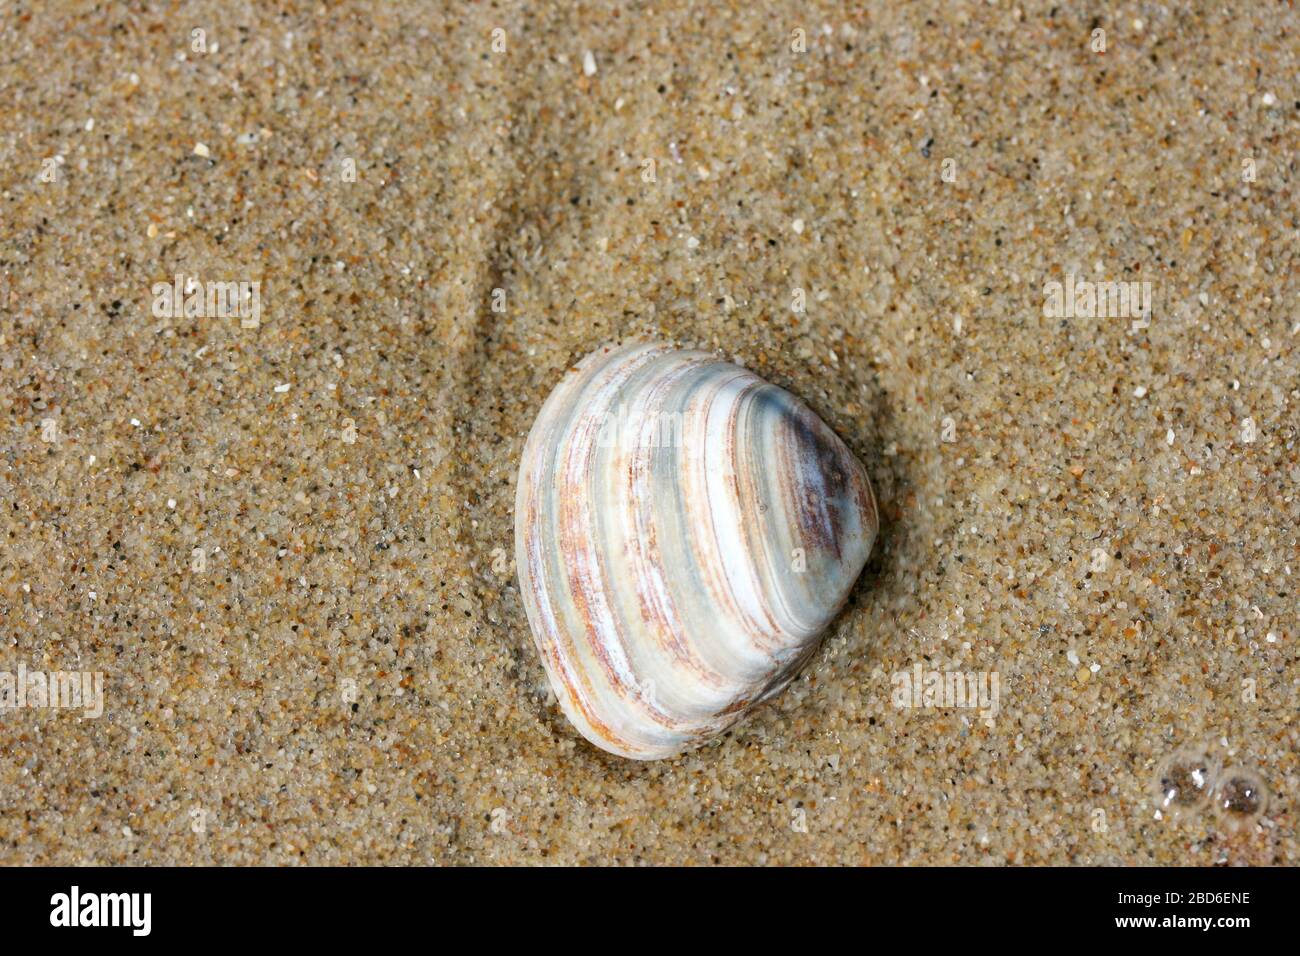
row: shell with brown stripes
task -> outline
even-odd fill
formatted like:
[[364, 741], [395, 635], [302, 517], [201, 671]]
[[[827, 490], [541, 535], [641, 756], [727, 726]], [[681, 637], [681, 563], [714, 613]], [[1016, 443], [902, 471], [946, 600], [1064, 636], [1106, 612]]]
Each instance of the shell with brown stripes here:
[[566, 716], [589, 741], [610, 752], [635, 759], [664, 758], [690, 749], [732, 726], [756, 704], [784, 688], [810, 656], [867, 561], [879, 524], [868, 473], [838, 437], [803, 402], [745, 369], [711, 355], [651, 343], [601, 348], [570, 370], [546, 400], [526, 440], [516, 497], [516, 559], [523, 602], [546, 673]]

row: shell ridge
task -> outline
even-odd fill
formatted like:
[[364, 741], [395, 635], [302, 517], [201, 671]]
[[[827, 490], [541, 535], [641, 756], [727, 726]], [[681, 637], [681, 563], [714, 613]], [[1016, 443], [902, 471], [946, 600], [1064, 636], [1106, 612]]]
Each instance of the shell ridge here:
[[[614, 621], [595, 584], [599, 555], [588, 555], [579, 529], [587, 526], [586, 495], [567, 496], [553, 512], [561, 518], [570, 515], [571, 521], [558, 520], [551, 533], [558, 546], [552, 549], [550, 565], [555, 569], [548, 579], [569, 595], [578, 619], [565, 627], [558, 627], [550, 634], [556, 656], [563, 658], [565, 646], [575, 661], [592, 660], [598, 665], [595, 670], [579, 666], [567, 669], [571, 699], [595, 729], [596, 737], [616, 734], [614, 725], [597, 717], [597, 705], [602, 696], [615, 695], [626, 680], [635, 680], [622, 647], [592, 638], [599, 621]], [[593, 413], [609, 404], [608, 397], [618, 393], [617, 382], [641, 362], [652, 362], [656, 348], [636, 348], [625, 365], [609, 356], [596, 356], [589, 376], [583, 377], [584, 366], [579, 365], [579, 375], [568, 380], [567, 402], [556, 404], [554, 418], [567, 423], [566, 428], [552, 428], [556, 459], [560, 448], [567, 445], [570, 454], [557, 466], [546, 469], [546, 479], [552, 492], [561, 479], [572, 485], [574, 474], [593, 474], [596, 467], [589, 452], [598, 447], [596, 425], [604, 417]], [[594, 402], [588, 415], [572, 413], [586, 390], [594, 388], [604, 403]], [[578, 576], [570, 575], [559, 557], [568, 554]], [[578, 487], [591, 488], [591, 482], [578, 478]], [[634, 743], [618, 733], [620, 740], [630, 746]]]
[[[787, 604], [780, 582], [783, 578], [782, 570], [795, 556], [787, 547], [791, 542], [780, 526], [785, 523], [783, 484], [790, 471], [788, 449], [778, 442], [765, 442], [767, 409], [774, 404], [773, 395], [785, 395], [776, 387], [765, 383], [751, 395], [742, 433], [750, 466], [742, 471], [748, 479], [742, 490], [748, 498], [749, 512], [756, 517], [748, 525], [754, 574], [762, 589], [766, 613], [765, 628], [756, 630], [755, 635], [770, 655], [787, 657], [791, 651], [791, 635], [797, 650], [812, 635]], [[759, 506], [767, 501], [762, 490], [761, 475], [770, 475], [772, 497], [765, 509]], [[760, 451], [770, 446], [774, 461], [769, 465]], [[775, 401], [776, 408], [782, 405], [779, 397]]]
[[[624, 390], [633, 392], [624, 405], [638, 425], [626, 447], [620, 447], [618, 464], [609, 471], [620, 479], [616, 486], [623, 490], [610, 507], [610, 526], [618, 529], [618, 537], [609, 534], [611, 556], [628, 565], [625, 574], [615, 576], [625, 582], [620, 589], [620, 606], [629, 631], [635, 630], [644, 635], [643, 648], [636, 660], [643, 672], [628, 706], [638, 706], [667, 732], [678, 735], [692, 732], [689, 718], [680, 712], [690, 697], [677, 692], [678, 681], [665, 679], [679, 674], [683, 667], [694, 670], [692, 653], [681, 624], [669, 570], [665, 567], [658, 541], [660, 533], [654, 488], [673, 445], [663, 446], [665, 424], [659, 415], [664, 395], [671, 393], [681, 380], [688, 377], [689, 368], [668, 368], [643, 387], [629, 380]], [[703, 676], [692, 673], [698, 682]]]
[[[578, 662], [578, 648], [550, 600], [551, 587], [545, 586], [554, 579], [550, 559], [557, 557], [558, 548], [544, 549], [546, 540], [558, 540], [554, 509], [542, 510], [537, 504], [550, 498], [554, 486], [555, 462], [561, 446], [560, 437], [548, 426], [581, 391], [573, 386], [578, 379], [571, 377], [554, 391], [543, 408], [525, 446], [525, 464], [517, 490], [516, 513], [525, 517], [517, 532], [517, 551], [521, 542], [525, 560], [516, 562], [521, 574], [521, 591], [545, 671], [566, 716], [590, 740], [600, 745], [623, 748], [631, 745], [600, 719], [579, 690], [585, 682]], [[592, 361], [593, 376], [599, 363]], [[542, 494], [532, 494], [536, 487]]]
[[[735, 467], [735, 395], [729, 396], [720, 389], [740, 383], [740, 388], [750, 388], [761, 381], [744, 370], [737, 370], [741, 373], [706, 396], [701, 418], [705, 433], [701, 441], [702, 460], [697, 467], [703, 490], [696, 496], [704, 512], [696, 522], [701, 531], [694, 536], [699, 558], [695, 563], [701, 570], [706, 593], [718, 609], [713, 627], [724, 639], [727, 658], [743, 674], [733, 677], [733, 682], [744, 686], [751, 675], [763, 669], [763, 653], [747, 644], [747, 637], [756, 630], [756, 618], [749, 610], [758, 600], [751, 586], [751, 601], [735, 586], [737, 577], [753, 584], [735, 542], [720, 530], [720, 523], [744, 533], [739, 500], [729, 493], [734, 489]], [[731, 404], [716, 413], [714, 408], [720, 399], [732, 398]]]

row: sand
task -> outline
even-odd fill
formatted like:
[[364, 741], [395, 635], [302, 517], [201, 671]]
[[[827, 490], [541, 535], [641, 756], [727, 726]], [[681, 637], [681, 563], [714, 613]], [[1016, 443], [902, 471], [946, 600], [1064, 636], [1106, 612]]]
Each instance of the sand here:
[[[13, 864], [1300, 863], [1297, 836], [1300, 316], [1300, 15], [1290, 5], [1126, 4], [1103, 16], [1045, 3], [811, 4], [376, 4], [9, 5], [0, 40], [0, 670], [102, 673], [103, 715], [33, 706], [0, 710], [0, 862]], [[667, 762], [633, 763], [594, 750], [563, 719], [534, 652], [514, 579], [512, 511], [518, 454], [539, 405], [567, 367], [601, 343], [635, 336], [704, 348], [744, 364], [805, 399], [859, 455], [872, 474], [885, 525], [868, 569], [811, 664], [784, 694], [706, 748]], [[1272, 796], [1263, 814], [1159, 813], [1153, 780], [1170, 753], [1196, 743], [1259, 777]], [[1044, 314], [1050, 281], [1150, 282], [1151, 320]], [[991, 720], [970, 707], [897, 706], [897, 674], [997, 674], [1001, 695]], [[260, 319], [160, 310], [155, 289], [186, 283], [259, 282]]]

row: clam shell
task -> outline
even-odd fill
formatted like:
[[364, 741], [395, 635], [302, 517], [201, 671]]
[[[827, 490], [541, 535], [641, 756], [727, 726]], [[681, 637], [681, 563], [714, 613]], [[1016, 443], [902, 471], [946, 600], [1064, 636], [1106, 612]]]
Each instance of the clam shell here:
[[799, 399], [747, 370], [708, 354], [651, 343], [601, 349], [586, 358], [557, 385], [538, 415], [524, 447], [516, 495], [516, 556], [521, 592], [534, 639], [552, 687], [567, 717], [588, 740], [609, 752], [636, 759], [665, 758], [697, 746], [741, 719], [756, 704], [782, 690], [811, 655], [867, 560], [879, 524], [867, 472], [838, 437]]

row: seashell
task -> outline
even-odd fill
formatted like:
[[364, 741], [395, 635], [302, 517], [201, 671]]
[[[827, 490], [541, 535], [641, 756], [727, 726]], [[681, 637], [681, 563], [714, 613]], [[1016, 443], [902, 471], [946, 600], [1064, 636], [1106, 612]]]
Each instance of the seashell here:
[[523, 602], [548, 679], [568, 719], [588, 740], [609, 752], [638, 760], [668, 757], [699, 745], [743, 718], [755, 705], [782, 690], [811, 655], [867, 561], [878, 527], [877, 508], [865, 469], [826, 424], [792, 394], [710, 354], [654, 344], [602, 348], [586, 358], [557, 385], [538, 415], [523, 450], [516, 496], [516, 558]]

